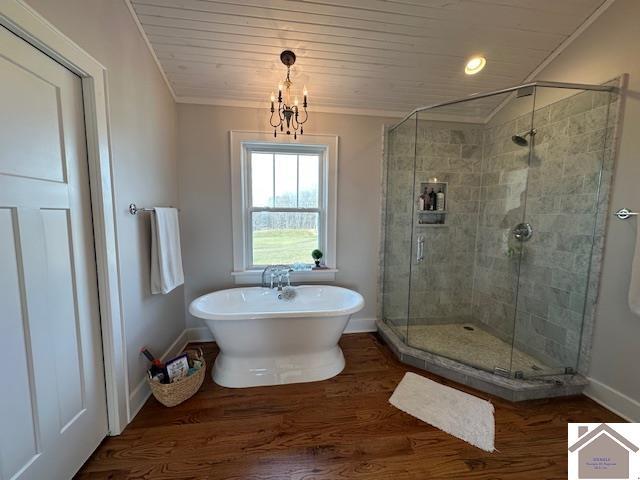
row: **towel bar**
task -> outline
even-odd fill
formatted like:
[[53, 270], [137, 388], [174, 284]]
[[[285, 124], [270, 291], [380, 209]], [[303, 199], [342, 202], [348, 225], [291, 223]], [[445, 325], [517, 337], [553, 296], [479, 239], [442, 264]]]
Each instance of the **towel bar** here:
[[631, 217], [632, 216], [637, 216], [639, 212], [633, 212], [625, 208], [623, 208], [614, 213], [619, 219], [627, 219]]
[[[135, 215], [139, 212], [152, 212], [156, 209], [155, 208], [141, 207], [137, 207], [135, 203], [131, 203], [128, 208], [129, 212], [131, 215]], [[166, 207], [169, 208], [175, 208], [173, 207]]]

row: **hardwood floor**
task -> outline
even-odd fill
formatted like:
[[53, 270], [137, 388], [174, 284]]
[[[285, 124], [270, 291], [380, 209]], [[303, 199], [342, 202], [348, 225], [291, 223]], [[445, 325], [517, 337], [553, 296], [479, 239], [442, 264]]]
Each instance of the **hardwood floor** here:
[[[341, 342], [347, 361], [347, 368], [335, 378], [323, 382], [243, 389], [226, 389], [213, 384], [209, 376], [198, 394], [178, 407], [167, 409], [151, 398], [122, 435], [106, 439], [77, 475], [77, 479], [169, 479], [300, 480], [343, 479], [399, 480], [412, 479], [567, 479], [567, 422], [620, 422], [624, 420], [584, 397], [511, 403], [400, 364], [383, 343], [373, 334], [344, 335]], [[388, 403], [388, 398], [406, 371], [412, 371], [492, 401], [495, 406], [497, 452], [489, 454], [399, 411]], [[216, 344], [199, 344], [205, 349], [209, 367], [217, 352]]]

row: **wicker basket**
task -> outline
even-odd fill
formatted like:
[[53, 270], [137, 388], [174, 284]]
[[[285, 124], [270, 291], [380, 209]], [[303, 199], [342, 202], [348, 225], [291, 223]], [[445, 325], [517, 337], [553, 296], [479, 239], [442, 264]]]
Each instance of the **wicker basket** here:
[[199, 349], [195, 350], [185, 350], [191, 360], [197, 360], [203, 363], [201, 368], [191, 375], [175, 381], [169, 384], [163, 384], [148, 377], [147, 379], [152, 392], [154, 396], [159, 402], [168, 407], [173, 407], [185, 401], [195, 394], [199, 389], [204, 381], [206, 370], [206, 364], [204, 359], [202, 350]]

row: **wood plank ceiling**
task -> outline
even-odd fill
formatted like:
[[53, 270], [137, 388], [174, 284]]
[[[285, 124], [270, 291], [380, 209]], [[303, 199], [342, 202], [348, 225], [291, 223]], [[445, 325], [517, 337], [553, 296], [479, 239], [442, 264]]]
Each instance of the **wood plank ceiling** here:
[[[397, 114], [408, 112], [415, 107], [520, 83], [587, 19], [604, 0], [131, 0], [133, 8], [179, 101], [267, 107], [270, 94], [286, 74], [278, 56], [283, 49], [292, 49], [298, 58], [291, 72], [295, 91], [301, 92], [303, 84], [308, 86], [311, 109]], [[463, 68], [467, 58], [480, 53], [488, 59], [486, 69], [474, 76], [464, 75]], [[474, 103], [472, 116], [487, 116], [502, 99], [494, 98]]]

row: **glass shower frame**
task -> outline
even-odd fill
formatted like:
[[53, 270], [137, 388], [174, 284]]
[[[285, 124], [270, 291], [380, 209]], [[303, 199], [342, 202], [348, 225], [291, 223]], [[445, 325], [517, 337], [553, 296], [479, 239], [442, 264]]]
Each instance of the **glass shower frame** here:
[[[534, 116], [536, 112], [535, 97], [538, 89], [569, 89], [579, 91], [596, 91], [610, 93], [615, 91], [615, 87], [604, 85], [592, 85], [552, 82], [531, 82], [525, 84], [416, 109], [388, 131], [387, 143], [387, 170], [385, 226], [385, 258], [383, 276], [383, 318], [409, 346], [422, 349], [479, 368], [503, 375], [517, 377], [571, 373], [577, 369], [582, 331], [582, 320], [578, 337], [578, 347], [571, 359], [547, 368], [522, 372], [514, 358], [514, 352], [523, 355], [516, 347], [526, 348], [527, 338], [527, 328], [531, 328], [531, 314], [526, 321], [520, 320], [521, 306], [527, 297], [520, 292], [533, 287], [527, 281], [535, 268], [523, 263], [524, 249], [514, 248], [513, 257], [510, 262], [515, 273], [505, 280], [515, 283], [511, 332], [500, 339], [510, 347], [491, 367], [461, 355], [447, 355], [446, 351], [425, 347], [419, 342], [412, 342], [412, 319], [420, 318], [418, 302], [426, 300], [416, 288], [416, 270], [420, 269], [425, 256], [432, 252], [433, 239], [429, 239], [428, 245], [416, 222], [416, 200], [424, 183], [416, 175], [420, 168], [418, 151], [421, 147], [420, 114], [434, 111], [484, 98], [523, 92], [522, 97], [531, 102], [529, 120], [519, 125], [521, 131], [533, 131], [536, 126]], [[529, 197], [530, 168], [537, 155], [535, 139], [529, 143], [526, 154], [528, 166], [524, 170], [521, 208], [515, 209], [508, 222], [512, 226], [518, 218], [520, 224], [527, 224], [528, 214], [526, 202]], [[595, 240], [595, 225], [597, 220], [603, 155], [602, 153], [597, 181], [596, 204], [592, 224], [586, 226], [593, 229], [588, 263], [589, 267]], [[410, 184], [411, 196], [398, 194], [392, 184], [397, 181]], [[580, 317], [584, 319], [589, 285], [585, 284]], [[539, 328], [554, 328], [553, 323], [545, 324], [541, 318], [535, 317]], [[440, 179], [441, 188], [455, 188], [450, 184]], [[437, 217], [446, 217], [449, 213], [427, 215]], [[471, 326], [463, 323], [457, 322], [463, 329]], [[585, 278], [590, 278], [587, 270]]]

